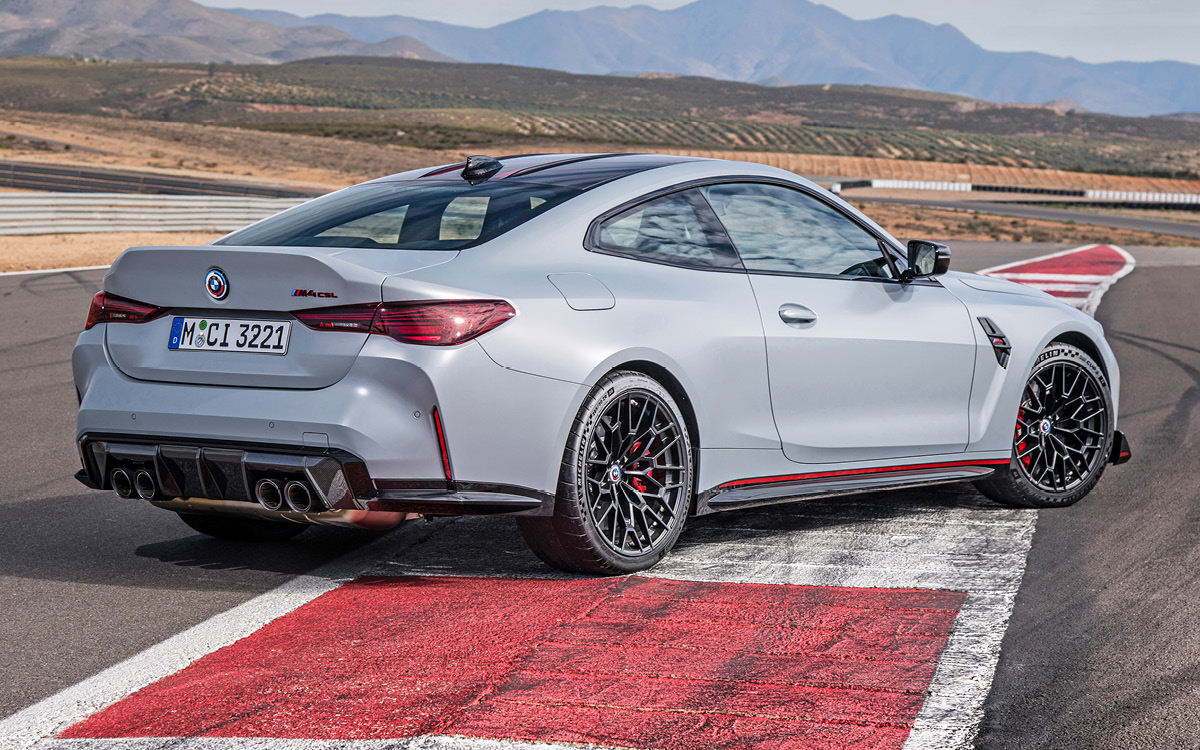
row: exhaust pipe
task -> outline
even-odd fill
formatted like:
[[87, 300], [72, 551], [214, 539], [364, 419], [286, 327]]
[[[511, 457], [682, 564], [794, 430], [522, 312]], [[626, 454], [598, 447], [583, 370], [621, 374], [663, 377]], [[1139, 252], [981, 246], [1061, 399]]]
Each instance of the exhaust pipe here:
[[110, 475], [110, 483], [113, 489], [119, 497], [126, 499], [132, 497], [134, 491], [132, 478], [126, 470], [118, 468], [112, 471]]
[[157, 494], [157, 488], [153, 477], [147, 470], [143, 469], [137, 471], [134, 477], [134, 484], [138, 497], [144, 500], [152, 500]]
[[284, 494], [288, 506], [294, 511], [300, 513], [307, 513], [314, 510], [314, 504], [311, 493], [306, 485], [298, 481], [288, 481], [284, 488]]
[[271, 511], [278, 511], [283, 507], [284, 501], [284, 497], [280, 487], [276, 481], [269, 479], [263, 479], [258, 481], [255, 487], [255, 497], [262, 507]]

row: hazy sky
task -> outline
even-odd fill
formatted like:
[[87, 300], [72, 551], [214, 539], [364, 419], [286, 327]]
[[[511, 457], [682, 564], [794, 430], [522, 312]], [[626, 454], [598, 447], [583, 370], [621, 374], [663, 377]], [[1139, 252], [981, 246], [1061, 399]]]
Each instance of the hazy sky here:
[[[824, 3], [860, 20], [896, 13], [936, 23], [950, 23], [987, 49], [1003, 51], [1037, 51], [1094, 62], [1118, 60], [1150, 60], [1173, 59], [1200, 64], [1200, 2], [1194, 0], [970, 0], [828, 0]], [[198, 0], [204, 4], [217, 7], [244, 7], [283, 10], [306, 16], [329, 12], [360, 16], [398, 14], [484, 28], [544, 9], [581, 9], [603, 4], [621, 6], [644, 4], [666, 9], [682, 6], [689, 0], [643, 0], [639, 3], [611, 0], [606, 3], [595, 0], [339, 0], [335, 3], [328, 0]]]

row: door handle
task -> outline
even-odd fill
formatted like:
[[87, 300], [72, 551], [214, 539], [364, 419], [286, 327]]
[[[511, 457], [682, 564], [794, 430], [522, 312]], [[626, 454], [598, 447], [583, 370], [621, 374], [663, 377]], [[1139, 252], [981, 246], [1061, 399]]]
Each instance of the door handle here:
[[798, 325], [815, 323], [818, 317], [816, 313], [806, 306], [794, 303], [786, 303], [780, 307], [778, 312], [781, 320], [788, 325]]

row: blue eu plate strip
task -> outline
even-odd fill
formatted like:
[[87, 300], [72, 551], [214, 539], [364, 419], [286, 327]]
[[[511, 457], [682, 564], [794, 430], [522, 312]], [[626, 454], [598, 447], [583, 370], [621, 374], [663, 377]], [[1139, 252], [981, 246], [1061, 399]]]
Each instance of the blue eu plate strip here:
[[184, 318], [176, 317], [173, 322], [168, 345], [168, 349], [178, 349], [182, 332], [184, 322]]

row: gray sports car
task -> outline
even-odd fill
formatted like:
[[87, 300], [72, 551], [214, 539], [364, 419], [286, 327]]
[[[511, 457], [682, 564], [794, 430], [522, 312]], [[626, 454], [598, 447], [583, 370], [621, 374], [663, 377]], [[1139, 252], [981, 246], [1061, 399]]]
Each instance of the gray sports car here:
[[965, 480], [1000, 502], [1033, 507], [1071, 504], [1092, 490], [1107, 465], [1128, 459], [1129, 447], [1117, 428], [1118, 365], [1096, 321], [1034, 289], [948, 270], [950, 253], [935, 242], [900, 242], [841, 199], [794, 174], [756, 164], [644, 154], [490, 156], [394, 175], [317, 198], [201, 247], [137, 247], [123, 253], [108, 272], [73, 352], [82, 483], [167, 508], [205, 535], [244, 539], [283, 539], [316, 522], [385, 527], [414, 514], [512, 514], [533, 551], [556, 568], [593, 573], [623, 573], [649, 568], [670, 551], [689, 516], [821, 496]]

